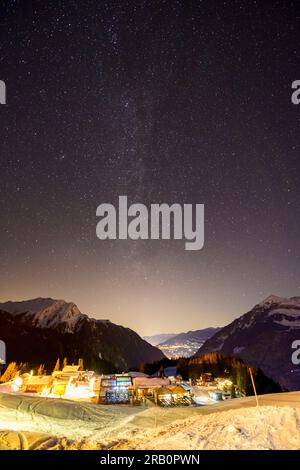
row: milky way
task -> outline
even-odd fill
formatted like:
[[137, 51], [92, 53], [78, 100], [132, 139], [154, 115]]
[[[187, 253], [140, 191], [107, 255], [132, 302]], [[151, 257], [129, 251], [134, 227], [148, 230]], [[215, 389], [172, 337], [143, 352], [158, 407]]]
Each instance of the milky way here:
[[[133, 328], [142, 334], [183, 331], [225, 324], [271, 293], [289, 296], [300, 294], [299, 240], [300, 236], [299, 179], [300, 107], [291, 104], [291, 83], [299, 78], [299, 15], [294, 1], [273, 1], [272, 8], [264, 2], [232, 1], [173, 1], [111, 2], [90, 0], [83, 2], [6, 2], [0, 13], [0, 79], [6, 82], [8, 104], [0, 106], [1, 137], [0, 146], [1, 170], [0, 201], [0, 301], [47, 296], [75, 301], [83, 312], [102, 317]], [[96, 207], [103, 202], [117, 204], [119, 195], [127, 195], [130, 203], [180, 203], [205, 204], [205, 247], [197, 253], [183, 251], [181, 241], [100, 241], [96, 236]]]

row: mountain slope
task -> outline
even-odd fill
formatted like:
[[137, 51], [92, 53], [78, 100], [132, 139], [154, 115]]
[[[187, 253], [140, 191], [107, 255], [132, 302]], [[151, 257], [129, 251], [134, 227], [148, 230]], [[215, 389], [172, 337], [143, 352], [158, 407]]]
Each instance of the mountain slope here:
[[161, 343], [165, 342], [165, 341], [170, 339], [177, 335], [175, 334], [155, 334], [157, 335], [145, 336], [142, 338], [154, 346], [156, 346]]
[[300, 367], [293, 365], [291, 358], [293, 351], [291, 347], [293, 340], [300, 340], [300, 297], [284, 298], [272, 295], [260, 303], [255, 305], [253, 309], [232, 322], [206, 341], [196, 354], [198, 356], [204, 353], [215, 351], [221, 351], [241, 357], [248, 363], [261, 368], [263, 372], [289, 390], [300, 390]]
[[206, 328], [206, 329], [190, 331], [176, 335], [157, 345], [157, 346], [168, 358], [183, 357], [189, 357], [195, 354], [200, 347], [204, 344], [204, 342], [221, 329], [219, 328]]
[[0, 305], [0, 337], [6, 343], [7, 355], [7, 362], [14, 360], [18, 362], [29, 362], [33, 364], [45, 363], [50, 365], [59, 357], [67, 357], [70, 362], [75, 362], [80, 357], [84, 358], [86, 366], [97, 368], [101, 370], [114, 368], [121, 371], [133, 367], [138, 367], [140, 364], [162, 359], [164, 357], [162, 352], [145, 341], [131, 329], [116, 325], [107, 320], [98, 320], [90, 318], [86, 315], [82, 314], [74, 303], [68, 303], [62, 300], [46, 299], [38, 299], [21, 302], [7, 302]]
[[34, 326], [42, 328], [58, 328], [62, 331], [72, 333], [74, 333], [81, 323], [87, 316], [82, 314], [74, 303], [69, 303], [62, 300], [55, 300], [51, 298], [37, 298], [31, 300], [15, 302], [8, 301], [4, 303], [0, 303], [0, 309], [10, 313], [21, 318], [26, 319]]

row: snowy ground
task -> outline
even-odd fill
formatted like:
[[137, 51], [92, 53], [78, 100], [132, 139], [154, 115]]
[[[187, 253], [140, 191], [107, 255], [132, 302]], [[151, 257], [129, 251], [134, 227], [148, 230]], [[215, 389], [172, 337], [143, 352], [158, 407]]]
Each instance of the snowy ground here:
[[120, 435], [120, 442], [113, 447], [117, 449], [135, 449], [174, 450], [178, 449], [191, 450], [216, 450], [229, 449], [233, 450], [248, 449], [266, 450], [271, 449], [300, 449], [300, 409], [285, 407], [262, 407], [258, 408], [249, 408], [213, 413], [206, 416], [196, 416], [175, 422], [160, 429], [149, 431], [140, 431], [134, 436], [122, 440]]
[[155, 407], [147, 408], [122, 405], [116, 406], [76, 403], [64, 400], [56, 400], [15, 395], [0, 394], [0, 449], [14, 448], [47, 449], [184, 449], [300, 449], [300, 392], [283, 394], [269, 395], [260, 398], [261, 406], [256, 408], [254, 398], [237, 399], [211, 406], [167, 409]]

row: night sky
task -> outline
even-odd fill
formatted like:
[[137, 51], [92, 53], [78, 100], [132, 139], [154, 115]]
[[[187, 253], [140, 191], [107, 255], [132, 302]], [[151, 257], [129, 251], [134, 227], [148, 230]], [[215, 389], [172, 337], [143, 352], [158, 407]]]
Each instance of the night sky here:
[[[223, 326], [271, 293], [285, 296], [300, 295], [300, 107], [291, 103], [291, 83], [300, 78], [300, 14], [296, 10], [296, 1], [100, 1], [14, 1], [0, 2], [0, 79], [6, 82], [8, 104], [0, 106], [1, 141], [0, 230], [0, 301], [50, 297], [74, 301], [83, 312], [130, 327], [142, 334], [185, 331], [210, 326]], [[200, 251], [185, 251], [183, 241], [100, 241], [96, 236], [96, 207], [103, 202], [117, 204], [119, 195], [127, 195], [130, 203], [205, 203], [205, 247]]]

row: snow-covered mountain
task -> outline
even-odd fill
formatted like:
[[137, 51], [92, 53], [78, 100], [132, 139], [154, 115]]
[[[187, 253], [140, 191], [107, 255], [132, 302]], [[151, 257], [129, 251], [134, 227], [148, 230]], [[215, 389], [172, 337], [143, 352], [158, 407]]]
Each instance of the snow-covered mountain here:
[[74, 303], [48, 298], [39, 298], [25, 301], [0, 303], [0, 337], [6, 344], [8, 361], [27, 362], [39, 364], [43, 363], [50, 364], [58, 358], [66, 357], [73, 362], [83, 357], [87, 366], [103, 370], [108, 369], [126, 370], [130, 367], [137, 367], [142, 363], [147, 363], [162, 359], [164, 356], [162, 352], [148, 343], [132, 330], [112, 323], [108, 320], [100, 320], [94, 319], [82, 313]]
[[300, 366], [292, 364], [292, 343], [296, 340], [300, 340], [300, 297], [285, 298], [272, 295], [253, 307], [254, 308], [223, 328], [203, 344], [195, 356], [208, 352], [221, 351], [238, 356], [247, 362], [261, 368], [265, 374], [277, 381], [284, 387], [290, 390], [300, 390]]
[[70, 333], [74, 333], [79, 326], [83, 319], [87, 319], [87, 315], [83, 315], [75, 304], [71, 302], [66, 302], [63, 300], [55, 300], [51, 298], [38, 298], [30, 300], [14, 302], [10, 301], [4, 303], [0, 303], [0, 309], [10, 313], [16, 316], [22, 316], [24, 321], [29, 321], [35, 326], [41, 328], [58, 328], [62, 331]]
[[159, 334], [148, 336], [144, 336], [143, 339], [154, 346], [156, 346], [161, 343], [165, 342], [166, 341], [177, 335], [175, 333], [173, 334], [169, 333], [171, 334], [165, 333], [167, 334]]
[[219, 328], [211, 328], [213, 327], [199, 330], [190, 331], [183, 333], [177, 334], [161, 343], [156, 346], [169, 358], [186, 357], [193, 356], [204, 343], [208, 339], [221, 329]]

